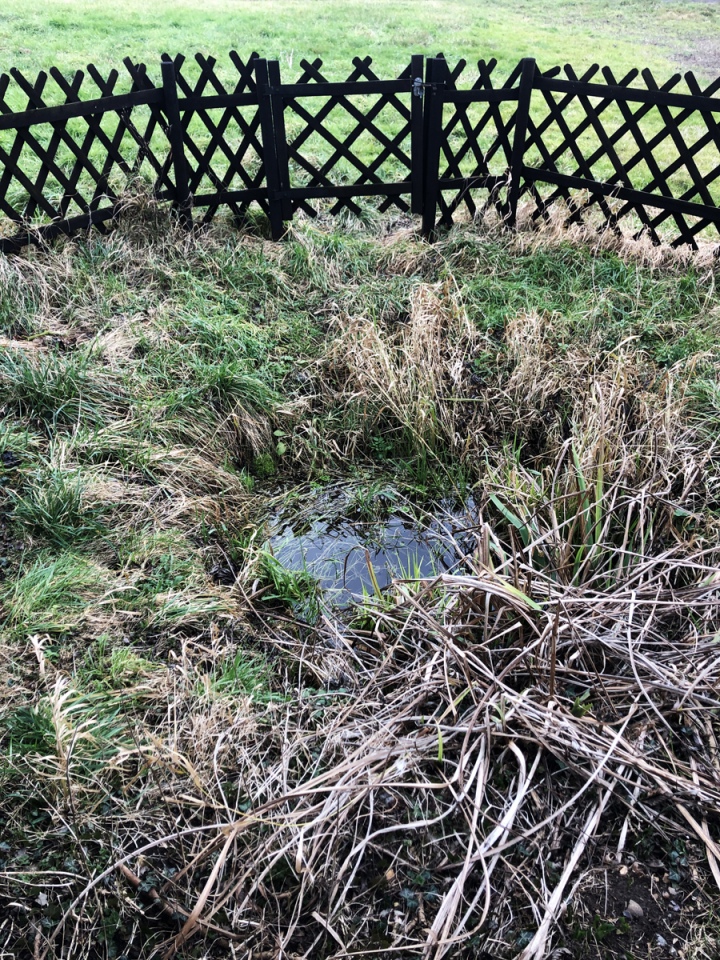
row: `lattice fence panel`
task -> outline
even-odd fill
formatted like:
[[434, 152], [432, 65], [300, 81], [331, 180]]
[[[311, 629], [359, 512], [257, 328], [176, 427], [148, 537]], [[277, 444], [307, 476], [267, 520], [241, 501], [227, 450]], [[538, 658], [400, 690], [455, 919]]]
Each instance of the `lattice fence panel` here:
[[490, 212], [513, 225], [521, 189], [534, 219], [554, 217], [680, 245], [718, 239], [720, 232], [720, 79], [704, 88], [691, 72], [659, 84], [648, 70], [616, 77], [610, 69], [595, 66], [579, 77], [569, 65], [540, 74], [527, 58], [504, 81], [497, 77], [495, 61], [480, 60], [470, 85], [463, 83], [464, 60], [451, 67], [442, 57], [429, 58], [423, 83], [423, 58], [417, 55], [397, 79], [381, 80], [373, 71], [371, 57], [355, 58], [348, 79], [339, 83], [326, 78], [321, 60], [301, 61], [302, 74], [294, 85], [281, 82], [279, 63], [231, 53], [227, 63], [208, 57], [164, 59], [154, 82], [144, 65], [125, 60], [123, 69], [103, 74], [92, 65], [67, 76], [54, 68], [31, 79], [16, 70], [0, 75], [0, 250], [13, 250], [24, 243], [94, 224], [104, 230], [133, 184], [160, 200], [172, 201], [184, 226], [191, 226], [191, 206], [208, 222], [222, 205], [241, 218], [254, 202], [269, 215], [273, 237], [281, 237], [285, 223], [299, 207], [314, 215], [316, 200], [332, 199], [331, 212], [362, 212], [361, 197], [378, 197], [377, 207], [423, 213], [423, 231], [431, 237], [437, 225], [450, 225], [461, 211], [473, 217]]
[[258, 96], [254, 67], [258, 54], [254, 53], [244, 62], [234, 50], [229, 55], [229, 64], [219, 69], [217, 59], [197, 54], [194, 59], [199, 69], [189, 70], [185, 58], [179, 55], [174, 60], [182, 122], [185, 154], [189, 170], [189, 188], [194, 197], [193, 203], [196, 208], [205, 208], [204, 222], [211, 220], [220, 206], [228, 206], [237, 217], [242, 218], [253, 200], [267, 213], [267, 200], [264, 194], [265, 173]]
[[[534, 93], [524, 163], [525, 191], [533, 199], [535, 218], [548, 218], [560, 207], [567, 222], [605, 226], [618, 233], [635, 236], [648, 235], [652, 241], [695, 245], [698, 237], [716, 239], [720, 230], [720, 109], [720, 79], [703, 89], [692, 73], [674, 76], [660, 86], [649, 70], [634, 70], [618, 79], [609, 67], [594, 66], [579, 78], [570, 65], [543, 74]], [[699, 101], [673, 100], [673, 94], [709, 98], [717, 110], [698, 109]], [[554, 79], [569, 81], [562, 90], [551, 88]], [[618, 95], [618, 87], [628, 90], [627, 98]], [[635, 99], [630, 91], [637, 91], [645, 100]], [[593, 184], [606, 184], [602, 192]]]
[[[409, 195], [411, 188], [411, 96], [408, 82], [408, 93], [388, 92], [349, 95], [330, 93], [326, 96], [298, 96], [286, 101], [285, 122], [288, 139], [287, 148], [291, 189], [302, 187], [323, 187], [329, 190], [336, 186], [380, 187], [392, 183], [407, 183]], [[295, 83], [321, 86], [330, 82], [321, 70], [322, 60], [301, 61], [302, 74]], [[380, 81], [371, 67], [372, 57], [353, 59], [353, 69], [344, 82]], [[378, 206], [382, 212], [393, 206], [406, 213], [410, 208], [407, 197], [393, 195], [383, 197]], [[333, 204], [331, 212], [336, 213], [346, 207], [358, 215], [362, 210], [352, 198], [342, 197]], [[314, 215], [317, 211], [307, 200], [292, 200], [292, 207]], [[409, 64], [397, 79], [411, 81], [411, 68]]]
[[93, 64], [67, 77], [54, 68], [31, 81], [16, 69], [0, 76], [0, 237], [9, 248], [15, 238], [19, 244], [29, 235], [51, 235], [94, 223], [100, 228], [113, 214], [120, 196], [126, 192], [129, 185], [141, 181], [162, 192], [170, 186], [167, 171], [167, 142], [156, 106], [146, 101], [161, 96], [147, 76], [146, 68], [126, 60], [124, 73], [112, 69], [105, 77]]
[[[463, 206], [472, 218], [494, 209], [503, 217], [507, 212], [505, 192], [511, 160], [513, 134], [518, 106], [517, 92], [521, 71], [520, 63], [503, 81], [496, 75], [497, 59], [477, 61], [477, 75], [472, 84], [459, 86], [466, 66], [466, 60], [460, 60], [454, 67], [446, 66], [444, 80], [445, 88], [450, 91], [468, 89], [479, 93], [505, 91], [509, 95], [507, 100], [460, 102], [447, 93], [443, 111], [438, 191], [439, 225], [450, 226], [456, 213]], [[451, 181], [461, 179], [467, 182], [460, 186], [452, 185]], [[478, 191], [481, 191], [481, 201], [477, 203]]]

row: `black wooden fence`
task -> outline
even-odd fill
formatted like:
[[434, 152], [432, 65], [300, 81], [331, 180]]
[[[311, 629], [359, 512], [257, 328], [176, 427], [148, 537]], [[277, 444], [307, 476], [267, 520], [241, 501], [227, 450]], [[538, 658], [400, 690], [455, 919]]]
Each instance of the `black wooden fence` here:
[[105, 77], [92, 65], [68, 78], [55, 68], [31, 81], [16, 70], [0, 76], [0, 250], [6, 252], [90, 225], [104, 231], [121, 208], [130, 185], [143, 182], [157, 200], [170, 202], [184, 225], [210, 221], [221, 206], [243, 219], [255, 203], [269, 216], [273, 238], [279, 238], [298, 208], [315, 215], [314, 200], [332, 200], [332, 213], [346, 208], [361, 214], [358, 199], [378, 197], [380, 207], [421, 215], [424, 234], [431, 238], [439, 226], [451, 225], [460, 207], [475, 217], [491, 211], [512, 227], [520, 204], [532, 219], [560, 217], [567, 223], [589, 223], [624, 234], [647, 234], [653, 242], [696, 245], [698, 236], [718, 240], [720, 219], [720, 78], [703, 89], [692, 73], [674, 76], [659, 86], [648, 69], [617, 78], [610, 69], [595, 66], [579, 77], [570, 66], [541, 72], [532, 59], [525, 59], [503, 80], [496, 79], [496, 61], [480, 61], [470, 84], [463, 82], [465, 61], [452, 66], [442, 57], [414, 56], [396, 79], [378, 79], [368, 58], [356, 58], [345, 82], [332, 82], [323, 74], [321, 60], [301, 61], [301, 74], [294, 83], [282, 83], [279, 63], [253, 54], [247, 62], [231, 52], [228, 66], [198, 54], [194, 62], [164, 57], [154, 81], [145, 66], [125, 59], [125, 75], [113, 70]]

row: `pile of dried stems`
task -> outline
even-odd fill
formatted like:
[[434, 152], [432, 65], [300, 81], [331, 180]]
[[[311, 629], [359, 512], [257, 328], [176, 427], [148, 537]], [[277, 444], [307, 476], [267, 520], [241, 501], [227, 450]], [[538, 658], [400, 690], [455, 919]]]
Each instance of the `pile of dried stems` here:
[[[170, 958], [195, 938], [224, 936], [242, 957], [458, 956], [464, 943], [501, 950], [519, 927], [534, 929], [532, 940], [514, 953], [523, 960], [546, 957], [564, 912], [597, 855], [619, 863], [630, 839], [648, 826], [661, 837], [691, 836], [704, 846], [710, 870], [720, 890], [720, 760], [718, 756], [720, 552], [691, 533], [694, 515], [671, 496], [677, 475], [630, 485], [618, 460], [602, 462], [596, 448], [591, 471], [567, 445], [550, 473], [545, 497], [524, 515], [517, 492], [508, 524], [473, 517], [457, 544], [459, 571], [420, 581], [396, 583], [344, 624], [328, 619], [314, 631], [280, 620], [274, 626], [274, 642], [304, 679], [327, 670], [343, 677], [344, 691], [319, 708], [316, 701], [272, 703], [264, 717], [215, 732], [209, 778], [193, 773], [195, 812], [176, 829], [126, 853], [77, 897], [41, 954], [47, 957], [69, 938], [85, 905], [118, 870], [136, 882], [140, 864], [166, 860], [182, 848], [183, 867], [151, 893], [180, 926], [161, 949]], [[434, 879], [431, 894], [419, 893], [414, 913], [385, 907], [398, 878], [423, 872]], [[222, 787], [230, 757], [240, 766], [246, 803], [241, 813]], [[179, 754], [166, 757], [160, 778], [167, 802], [188, 809], [191, 798], [174, 793], [169, 768], [183, 763]], [[116, 760], [118, 771], [137, 764], [137, 750]], [[682, 438], [676, 438], [672, 456], [682, 457]]]

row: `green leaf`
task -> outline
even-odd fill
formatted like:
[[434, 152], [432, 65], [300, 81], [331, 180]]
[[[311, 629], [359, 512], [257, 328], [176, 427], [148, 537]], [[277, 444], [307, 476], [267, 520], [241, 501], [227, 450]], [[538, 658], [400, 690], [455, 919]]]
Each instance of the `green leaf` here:
[[371, 559], [369, 550], [365, 548], [365, 555], [366, 563], [375, 595], [379, 599], [383, 599], [383, 595], [377, 579]]
[[531, 609], [537, 611], [542, 611], [542, 606], [533, 600], [517, 587], [503, 580], [502, 583], [503, 590], [510, 594], [525, 604]]
[[582, 718], [593, 709], [593, 705], [589, 701], [590, 691], [586, 689], [586, 691], [577, 697], [576, 697], [571, 710], [572, 715], [578, 718]]
[[524, 546], [528, 546], [530, 540], [528, 527], [526, 523], [521, 520], [518, 516], [509, 509], [503, 505], [496, 495], [492, 495], [489, 499], [505, 518], [510, 523], [519, 531]]

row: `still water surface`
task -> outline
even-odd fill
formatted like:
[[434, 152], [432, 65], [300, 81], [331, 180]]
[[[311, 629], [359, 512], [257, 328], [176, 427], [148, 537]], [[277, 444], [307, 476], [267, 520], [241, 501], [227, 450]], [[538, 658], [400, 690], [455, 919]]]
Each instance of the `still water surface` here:
[[364, 497], [359, 509], [357, 492], [351, 488], [334, 487], [303, 497], [301, 506], [285, 508], [275, 515], [271, 522], [268, 544], [277, 560], [290, 571], [306, 571], [316, 578], [326, 602], [341, 606], [374, 591], [369, 564], [381, 589], [395, 579], [429, 577], [455, 568], [464, 551], [468, 549], [468, 528], [473, 526], [470, 516], [471, 504], [459, 509], [457, 504], [442, 503], [420, 509], [393, 491], [383, 490], [370, 498]]

